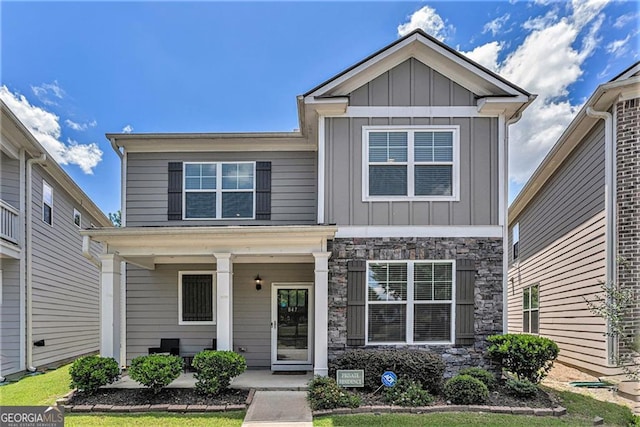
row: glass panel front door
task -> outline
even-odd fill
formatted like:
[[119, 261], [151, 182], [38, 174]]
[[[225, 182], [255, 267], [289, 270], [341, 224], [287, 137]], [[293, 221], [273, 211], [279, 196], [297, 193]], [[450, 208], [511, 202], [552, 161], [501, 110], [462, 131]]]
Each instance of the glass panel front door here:
[[274, 296], [274, 320], [273, 325], [274, 345], [273, 364], [298, 364], [310, 363], [310, 297], [310, 287], [298, 287], [294, 285], [290, 287], [286, 286], [276, 286]]

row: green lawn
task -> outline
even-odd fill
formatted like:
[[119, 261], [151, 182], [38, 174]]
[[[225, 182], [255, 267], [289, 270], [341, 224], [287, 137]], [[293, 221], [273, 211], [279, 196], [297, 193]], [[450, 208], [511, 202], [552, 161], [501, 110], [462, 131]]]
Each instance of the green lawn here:
[[15, 383], [0, 387], [0, 406], [41, 406], [54, 404], [56, 399], [67, 393], [70, 389], [70, 378], [69, 371], [70, 365], [66, 365], [56, 370], [49, 371], [42, 375], [38, 375], [30, 377], [26, 377]]

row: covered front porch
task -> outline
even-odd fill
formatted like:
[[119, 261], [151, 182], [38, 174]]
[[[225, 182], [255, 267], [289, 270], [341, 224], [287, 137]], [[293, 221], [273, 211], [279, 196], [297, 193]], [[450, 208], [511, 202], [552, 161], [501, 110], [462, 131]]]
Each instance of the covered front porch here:
[[187, 361], [202, 349], [214, 347], [219, 350], [232, 350], [245, 356], [249, 368], [273, 371], [311, 371], [320, 376], [328, 373], [327, 346], [328, 257], [327, 240], [333, 238], [335, 227], [323, 226], [240, 226], [236, 227], [173, 227], [153, 228], [141, 227], [82, 230], [87, 247], [90, 240], [102, 242], [105, 249], [98, 262], [101, 268], [101, 355], [115, 358], [124, 367], [135, 357], [149, 353], [151, 348], [160, 346], [163, 339], [179, 340], [177, 351]]

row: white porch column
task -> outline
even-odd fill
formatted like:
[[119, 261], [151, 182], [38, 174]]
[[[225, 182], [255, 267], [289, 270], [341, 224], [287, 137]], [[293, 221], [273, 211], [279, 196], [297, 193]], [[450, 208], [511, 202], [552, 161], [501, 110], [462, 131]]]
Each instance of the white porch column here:
[[232, 253], [214, 253], [216, 260], [217, 267], [216, 284], [216, 328], [217, 350], [233, 350], [233, 306], [232, 291], [233, 285], [232, 274]]
[[120, 355], [121, 313], [121, 301], [120, 297], [121, 285], [121, 258], [114, 254], [102, 254], [100, 257], [102, 266], [101, 271], [100, 343], [100, 354], [104, 357], [113, 357], [121, 365]]
[[314, 252], [313, 255], [315, 260], [314, 305], [314, 375], [328, 376], [328, 260], [331, 254], [330, 252]]

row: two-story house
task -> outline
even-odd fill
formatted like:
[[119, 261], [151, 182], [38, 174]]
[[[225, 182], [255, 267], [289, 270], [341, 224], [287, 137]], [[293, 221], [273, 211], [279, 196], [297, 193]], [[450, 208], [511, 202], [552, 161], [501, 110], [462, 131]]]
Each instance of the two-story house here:
[[486, 336], [505, 331], [506, 238], [507, 146], [509, 127], [535, 97], [417, 29], [297, 98], [300, 131], [281, 133], [107, 134], [122, 160], [123, 228], [82, 231], [87, 240], [102, 242], [102, 354], [118, 357], [123, 365], [157, 345], [162, 338], [180, 338], [180, 353], [187, 356], [212, 345], [244, 354], [250, 367], [277, 370], [310, 370], [326, 376], [330, 358], [346, 349], [362, 347], [427, 348], [442, 354], [451, 367], [481, 363]]
[[[604, 294], [603, 286], [634, 292], [635, 305], [627, 310], [622, 324], [629, 339], [640, 339], [640, 141], [640, 63], [636, 63], [615, 78], [598, 86], [509, 208], [509, 331], [544, 335], [556, 341], [561, 348], [558, 361], [601, 376], [614, 376], [622, 373], [618, 365], [627, 350], [612, 334], [607, 320], [593, 313], [587, 303]], [[635, 400], [640, 411], [640, 383], [624, 381], [618, 389]]]
[[87, 253], [94, 256], [93, 263], [83, 256], [82, 239], [78, 230], [92, 226], [109, 227], [112, 223], [51, 157], [6, 105], [0, 100], [1, 120], [0, 155], [0, 377], [4, 378], [24, 371], [56, 365], [84, 354], [97, 352], [99, 348], [100, 302], [100, 270], [95, 257], [101, 252], [100, 244], [92, 243]]

